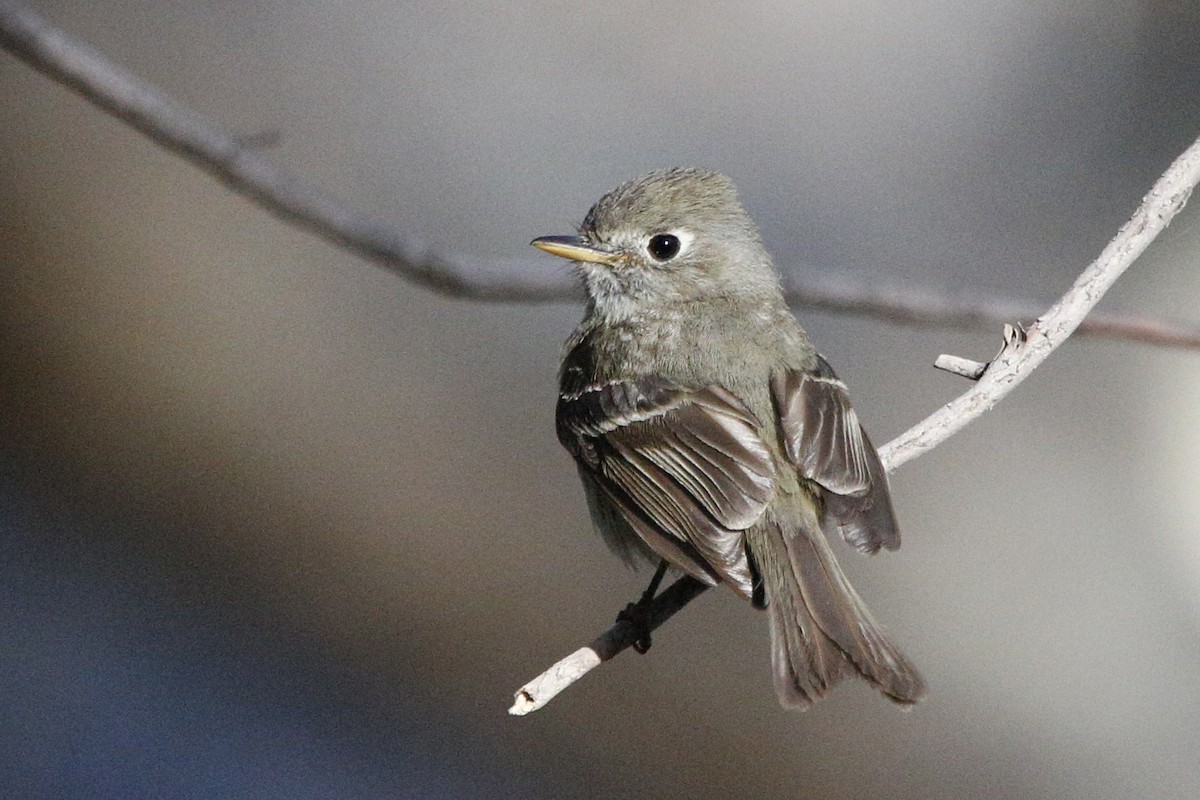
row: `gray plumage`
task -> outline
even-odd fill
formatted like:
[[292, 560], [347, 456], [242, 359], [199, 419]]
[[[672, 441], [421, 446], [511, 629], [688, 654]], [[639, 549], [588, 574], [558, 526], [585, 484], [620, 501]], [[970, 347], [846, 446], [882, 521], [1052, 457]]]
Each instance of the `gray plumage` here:
[[566, 344], [557, 414], [557, 437], [576, 459], [595, 525], [612, 549], [628, 561], [662, 558], [707, 584], [726, 583], [738, 594], [768, 607], [775, 686], [784, 705], [804, 708], [849, 675], [859, 674], [895, 702], [910, 706], [925, 693], [920, 676], [884, 634], [844, 576], [825, 538], [837, 534], [863, 553], [900, 546], [885, 473], [847, 397], [845, 386], [817, 353], [784, 302], [775, 268], [730, 181], [719, 173], [690, 169], [658, 171], [620, 186], [595, 204], [575, 237], [542, 237], [533, 244], [575, 262], [589, 295], [585, 317]]

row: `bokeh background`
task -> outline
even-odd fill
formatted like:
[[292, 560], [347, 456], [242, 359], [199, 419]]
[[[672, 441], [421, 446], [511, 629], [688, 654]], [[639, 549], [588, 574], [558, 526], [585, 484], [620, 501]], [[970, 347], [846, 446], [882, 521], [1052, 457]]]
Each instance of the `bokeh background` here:
[[[779, 710], [769, 680], [766, 619], [725, 592], [709, 592], [658, 633], [649, 656], [621, 655], [530, 718], [507, 716], [512, 690], [601, 630], [644, 585], [592, 536], [573, 467], [552, 433], [559, 346], [580, 315], [579, 304], [487, 305], [439, 298], [273, 218], [6, 54], [0, 59], [0, 788], [21, 798], [512, 798], [614, 797], [905, 798], [1194, 798], [1200, 790], [1200, 354], [1074, 339], [994, 412], [892, 477], [906, 545], [871, 560], [837, 547], [858, 588], [927, 676], [930, 698], [904, 715], [861, 685], [847, 685], [806, 715]], [[601, 192], [652, 167], [703, 164], [732, 174], [783, 270], [1047, 305], [1100, 250], [1167, 164], [1200, 133], [1200, 5], [1187, 2], [625, 2], [558, 4], [161, 0], [60, 1], [29, 5], [184, 104], [241, 134], [282, 133], [270, 156], [302, 178], [443, 252], [564, 269], [526, 248], [533, 235], [569, 232]], [[929, 366], [941, 351], [988, 359], [1000, 332], [962, 334], [805, 312], [802, 321], [847, 382], [876, 441], [886, 441], [967, 387]], [[1106, 298], [1103, 307], [1200, 322], [1200, 209], [1189, 208]]]

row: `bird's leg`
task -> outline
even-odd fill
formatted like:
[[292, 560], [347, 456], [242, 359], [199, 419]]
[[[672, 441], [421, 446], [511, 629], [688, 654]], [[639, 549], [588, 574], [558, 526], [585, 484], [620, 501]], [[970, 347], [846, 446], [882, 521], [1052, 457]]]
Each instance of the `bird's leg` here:
[[617, 620], [631, 623], [637, 629], [638, 637], [632, 646], [640, 654], [644, 654], [651, 648], [651, 611], [650, 606], [664, 577], [669, 564], [667, 560], [663, 559], [657, 569], [649, 585], [637, 602], [628, 604], [624, 610], [618, 614]]
[[648, 603], [653, 600], [669, 566], [669, 562], [664, 558], [660, 563], [647, 588], [643, 593], [639, 603]]

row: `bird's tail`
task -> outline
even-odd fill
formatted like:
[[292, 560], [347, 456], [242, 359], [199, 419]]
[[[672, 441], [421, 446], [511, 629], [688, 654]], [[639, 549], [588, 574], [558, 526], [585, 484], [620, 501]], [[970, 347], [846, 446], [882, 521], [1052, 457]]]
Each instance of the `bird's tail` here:
[[770, 622], [774, 683], [781, 702], [786, 706], [805, 708], [828, 693], [841, 679], [858, 674], [895, 703], [909, 707], [923, 697], [926, 690], [919, 674], [881, 629], [842, 572], [823, 534], [765, 520], [752, 536], [751, 547], [764, 584]]

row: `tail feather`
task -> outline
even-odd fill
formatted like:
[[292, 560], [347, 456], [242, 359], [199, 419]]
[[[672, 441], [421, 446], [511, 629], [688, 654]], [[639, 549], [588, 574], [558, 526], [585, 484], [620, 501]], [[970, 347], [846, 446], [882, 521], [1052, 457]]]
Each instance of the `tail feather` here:
[[819, 530], [813, 536], [802, 530], [791, 531], [771, 522], [761, 528], [751, 544], [766, 587], [772, 644], [772, 664], [776, 691], [784, 705], [804, 708], [822, 697], [844, 678], [858, 674], [894, 702], [909, 707], [923, 697], [925, 690], [922, 678], [881, 629], [846, 578]]

